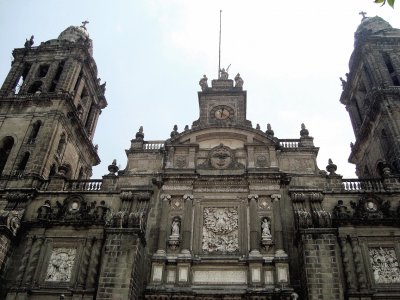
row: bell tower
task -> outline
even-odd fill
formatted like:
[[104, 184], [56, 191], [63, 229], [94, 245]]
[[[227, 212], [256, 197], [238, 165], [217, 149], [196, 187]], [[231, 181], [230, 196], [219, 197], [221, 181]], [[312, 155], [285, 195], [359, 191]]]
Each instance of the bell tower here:
[[357, 176], [364, 178], [377, 178], [382, 176], [384, 172], [390, 171], [395, 174], [400, 174], [400, 74], [400, 30], [394, 28], [387, 22], [379, 17], [364, 17], [355, 34], [355, 47], [349, 62], [349, 72], [346, 80], [342, 79], [343, 90], [340, 100], [345, 106], [350, 116], [355, 136], [355, 143], [351, 145], [350, 162], [356, 164]]
[[97, 154], [96, 148], [92, 143], [98, 117], [107, 104], [105, 97], [105, 83], [100, 85], [100, 80], [97, 76], [97, 67], [92, 55], [92, 42], [85, 26], [87, 22], [80, 26], [70, 26], [60, 34], [58, 38], [44, 42], [37, 46], [34, 43], [34, 37], [26, 41], [24, 48], [18, 48], [13, 51], [14, 59], [9, 72], [0, 90], [0, 182], [4, 183], [11, 179], [47, 179], [54, 174], [60, 174], [69, 179], [85, 179], [91, 176], [92, 166], [99, 164], [100, 160]]

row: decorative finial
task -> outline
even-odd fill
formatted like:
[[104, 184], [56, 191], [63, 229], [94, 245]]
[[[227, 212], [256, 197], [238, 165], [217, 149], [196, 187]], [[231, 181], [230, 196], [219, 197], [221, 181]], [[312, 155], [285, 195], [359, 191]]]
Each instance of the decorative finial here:
[[329, 158], [328, 161], [328, 165], [326, 166], [326, 170], [328, 171], [330, 176], [335, 175], [336, 175], [337, 166], [334, 164], [331, 158]]
[[116, 172], [118, 172], [119, 168], [117, 165], [117, 163], [116, 159], [113, 159], [112, 164], [108, 166], [108, 171], [110, 172], [109, 175], [115, 175]]
[[261, 130], [260, 126], [257, 122], [256, 126], [256, 130]]
[[86, 24], [87, 24], [90, 22], [86, 20], [82, 22], [81, 23], [83, 24], [80, 26], [86, 30]]
[[362, 19], [363, 21], [366, 17], [366, 15], [367, 13], [363, 11], [361, 11], [360, 10], [359, 15], [362, 15]]
[[188, 131], [189, 130], [189, 126], [187, 125], [185, 125], [184, 130], [184, 131]]

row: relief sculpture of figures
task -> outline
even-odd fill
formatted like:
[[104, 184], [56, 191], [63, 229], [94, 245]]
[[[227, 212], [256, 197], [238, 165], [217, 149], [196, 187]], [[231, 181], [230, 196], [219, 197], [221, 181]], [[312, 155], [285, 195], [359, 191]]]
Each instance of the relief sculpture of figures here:
[[381, 248], [370, 248], [369, 251], [370, 261], [373, 271], [373, 275], [375, 283], [382, 284], [387, 284], [400, 283], [400, 271], [397, 257], [396, 256], [394, 248]]

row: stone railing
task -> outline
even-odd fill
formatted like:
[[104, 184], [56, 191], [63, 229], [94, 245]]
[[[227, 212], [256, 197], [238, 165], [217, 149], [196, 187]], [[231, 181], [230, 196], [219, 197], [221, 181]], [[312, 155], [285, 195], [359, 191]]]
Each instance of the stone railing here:
[[279, 145], [284, 148], [297, 148], [299, 147], [300, 139], [279, 139]]
[[375, 191], [373, 192], [385, 191], [385, 188], [381, 179], [342, 179], [343, 189], [346, 191]]
[[144, 142], [143, 146], [143, 150], [159, 150], [164, 148], [164, 143], [166, 142], [161, 140], [159, 141], [148, 141]]
[[101, 189], [102, 183], [102, 179], [94, 179], [90, 180], [71, 180], [67, 181], [64, 187], [64, 190], [71, 191], [100, 191]]

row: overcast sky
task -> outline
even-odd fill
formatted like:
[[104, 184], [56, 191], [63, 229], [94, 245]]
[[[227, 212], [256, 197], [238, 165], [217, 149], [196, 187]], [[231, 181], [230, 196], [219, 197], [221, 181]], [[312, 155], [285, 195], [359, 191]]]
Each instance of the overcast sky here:
[[230, 65], [230, 79], [239, 71], [244, 81], [244, 88], [247, 92], [247, 118], [252, 121], [254, 128], [258, 122], [263, 131], [270, 122], [277, 138], [299, 138], [300, 125], [304, 122], [314, 140], [314, 144], [319, 148], [318, 163], [319, 169], [325, 169], [329, 157], [338, 165], [338, 172], [348, 178], [355, 178], [354, 167], [346, 162], [350, 152], [349, 144], [355, 138], [344, 106], [339, 101], [341, 90], [339, 78], [348, 72], [348, 61], [353, 49], [354, 33], [361, 20], [360, 11], [366, 11], [368, 16], [380, 15], [394, 27], [400, 28], [399, 10], [374, 4], [373, 0], [287, 1], [147, 0], [116, 0], [112, 1], [84, 0], [53, 1], [49, 0], [0, 0], [0, 82], [4, 81], [10, 67], [12, 49], [23, 46], [25, 38], [35, 35], [35, 45], [58, 36], [60, 32], [71, 25], [81, 25], [81, 21], [86, 20], [90, 22], [87, 27], [94, 44], [94, 55], [102, 81], [107, 81], [106, 97], [109, 105], [101, 114], [93, 142], [99, 145], [99, 153], [102, 163], [94, 169], [93, 179], [108, 173], [107, 167], [115, 157], [122, 169], [126, 166], [126, 150], [140, 125], [144, 127], [145, 140], [163, 140], [168, 138], [175, 123], [180, 130], [198, 118], [198, 106], [197, 93], [200, 89], [198, 82], [204, 73], [210, 80], [217, 78], [218, 60], [218, 42], [219, 10], [222, 9], [222, 67]]

